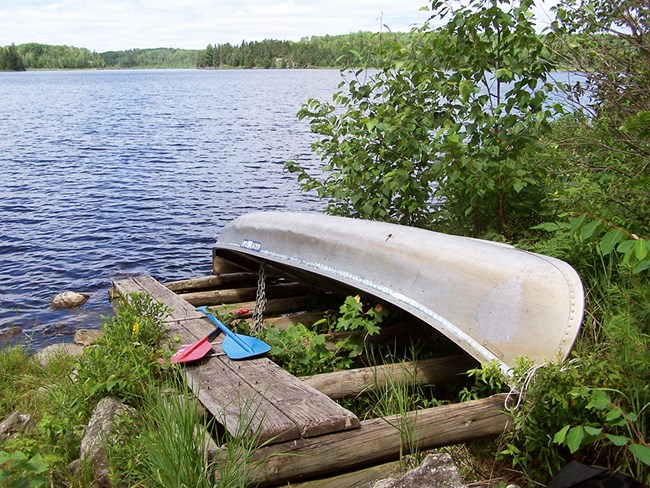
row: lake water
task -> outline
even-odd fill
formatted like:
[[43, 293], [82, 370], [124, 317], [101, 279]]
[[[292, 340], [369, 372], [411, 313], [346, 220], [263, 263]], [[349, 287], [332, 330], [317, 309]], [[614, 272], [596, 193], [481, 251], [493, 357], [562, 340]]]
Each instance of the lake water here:
[[[113, 279], [132, 273], [147, 273], [162, 281], [202, 276], [211, 271], [211, 248], [223, 225], [242, 214], [263, 209], [316, 210], [322, 207], [314, 197], [301, 193], [295, 177], [283, 171], [283, 163], [298, 156], [308, 168], [320, 164], [310, 152], [311, 135], [306, 121], [297, 121], [296, 112], [309, 97], [328, 100], [340, 81], [339, 70], [235, 70], [213, 71], [183, 70], [131, 70], [127, 71], [88, 71], [0, 73], [0, 333], [18, 325], [23, 331], [13, 339], [30, 342], [35, 347], [68, 340], [78, 327], [98, 328], [101, 316], [111, 314], [107, 293]], [[52, 311], [48, 305], [52, 297], [65, 289], [90, 294], [90, 300], [77, 311]]]
[[[92, 71], [0, 73], [0, 334], [18, 326], [21, 331], [12, 341], [26, 341], [36, 347], [69, 340], [78, 327], [99, 328], [101, 317], [111, 313], [107, 295], [112, 280], [128, 274], [147, 273], [162, 281], [202, 276], [211, 272], [211, 248], [223, 226], [237, 216], [257, 209], [318, 210], [323, 207], [313, 196], [301, 193], [294, 176], [283, 171], [285, 161], [298, 157], [305, 167], [316, 169], [321, 164], [309, 151], [313, 137], [306, 121], [297, 121], [296, 112], [311, 97], [328, 101], [341, 80], [339, 70], [128, 70], [124, 71]], [[67, 289], [91, 295], [89, 301], [77, 311], [52, 311], [48, 305], [53, 296]], [[567, 73], [558, 77], [567, 82]]]

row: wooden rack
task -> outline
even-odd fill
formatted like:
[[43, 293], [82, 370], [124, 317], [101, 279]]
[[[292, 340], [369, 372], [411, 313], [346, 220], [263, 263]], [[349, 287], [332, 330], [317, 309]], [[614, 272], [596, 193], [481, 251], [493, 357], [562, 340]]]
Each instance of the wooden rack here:
[[[401, 376], [419, 384], [443, 384], [477, 364], [466, 354], [330, 373], [301, 378], [294, 377], [267, 358], [233, 361], [224, 355], [218, 338], [214, 345], [215, 354], [185, 366], [188, 382], [197, 398], [219, 423], [232, 434], [256, 435], [260, 446], [255, 455], [255, 469], [248, 477], [250, 484], [264, 486], [327, 476], [396, 459], [405, 448], [399, 426], [406, 422], [412, 426], [418, 448], [422, 450], [484, 437], [496, 436], [503, 432], [508, 423], [503, 396], [410, 412], [406, 419], [397, 416], [360, 421], [354, 414], [336, 403], [336, 399], [357, 395]], [[194, 307], [201, 306], [254, 309], [256, 291], [257, 273], [223, 268], [220, 274], [163, 284], [148, 276], [136, 276], [114, 281], [111, 296], [127, 298], [133, 292], [144, 293], [165, 304], [172, 310], [165, 322], [171, 336], [180, 338], [178, 346], [195, 342], [213, 330], [213, 325]], [[303, 284], [272, 276], [265, 286], [268, 300], [265, 310], [265, 323], [280, 327], [299, 322], [309, 325], [322, 318], [333, 297]], [[349, 485], [337, 477], [337, 486], [358, 486], [360, 476], [353, 476]], [[386, 330], [387, 335], [400, 332], [397, 326]]]

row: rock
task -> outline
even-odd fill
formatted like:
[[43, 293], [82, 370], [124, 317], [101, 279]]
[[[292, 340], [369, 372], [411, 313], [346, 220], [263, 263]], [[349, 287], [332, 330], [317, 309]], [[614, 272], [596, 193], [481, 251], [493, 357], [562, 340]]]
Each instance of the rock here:
[[46, 367], [49, 362], [54, 358], [60, 355], [77, 356], [81, 355], [83, 352], [83, 346], [70, 343], [60, 343], [48, 346], [42, 350], [34, 354], [33, 359], [41, 365], [41, 366]]
[[33, 424], [31, 415], [18, 412], [14, 412], [2, 422], [0, 424], [0, 442], [3, 442], [8, 439], [18, 437], [18, 435], [24, 431]]
[[400, 476], [377, 481], [371, 488], [466, 488], [462, 481], [460, 474], [451, 456], [446, 453], [432, 453], [428, 455], [420, 466]]
[[76, 292], [66, 291], [55, 296], [51, 301], [51, 305], [53, 309], [71, 309], [79, 307], [85, 303], [90, 296], [82, 294]]
[[22, 328], [18, 326], [13, 326], [1, 331], [0, 332], [0, 340], [5, 340], [20, 334], [22, 332]]
[[93, 343], [102, 336], [102, 331], [97, 329], [78, 329], [75, 333], [73, 342], [78, 345], [87, 346]]
[[109, 461], [105, 446], [107, 443], [111, 442], [111, 437], [115, 427], [114, 419], [117, 414], [132, 414], [133, 409], [111, 397], [107, 397], [99, 401], [94, 410], [81, 443], [80, 452], [80, 460], [90, 460], [92, 465], [93, 479], [98, 487], [112, 487], [109, 475]]

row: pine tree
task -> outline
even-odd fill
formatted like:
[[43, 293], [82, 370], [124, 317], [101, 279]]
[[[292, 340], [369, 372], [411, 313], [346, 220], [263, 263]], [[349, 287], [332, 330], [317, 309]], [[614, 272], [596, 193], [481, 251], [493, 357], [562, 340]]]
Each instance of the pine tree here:
[[0, 70], [5, 71], [25, 71], [24, 63], [16, 48], [15, 44], [12, 43], [11, 45], [5, 47], [0, 50]]

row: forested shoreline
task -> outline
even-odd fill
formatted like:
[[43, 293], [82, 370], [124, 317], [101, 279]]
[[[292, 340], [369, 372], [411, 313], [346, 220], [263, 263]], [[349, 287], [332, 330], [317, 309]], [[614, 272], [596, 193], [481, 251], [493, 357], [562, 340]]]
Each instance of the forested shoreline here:
[[[243, 41], [238, 46], [230, 43], [210, 44], [202, 50], [167, 48], [133, 49], [98, 53], [82, 47], [43, 44], [37, 43], [13, 44], [0, 48], [0, 71], [18, 71], [38, 69], [93, 69], [136, 68], [175, 68], [180, 69], [211, 68], [338, 68], [349, 66], [350, 62], [362, 53], [380, 53], [384, 47], [406, 38], [409, 33], [384, 33], [358, 32], [349, 34], [330, 36], [313, 36], [296, 41], [279, 40]], [[370, 58], [365, 60], [368, 65], [376, 64], [378, 60]]]
[[[208, 44], [205, 49], [200, 50], [169, 48], [140, 48], [98, 53], [82, 47], [28, 43], [0, 47], [0, 71], [48, 70], [67, 69], [196, 69], [230, 68], [259, 69], [342, 68], [353, 66], [380, 67], [393, 47], [404, 43], [415, 33], [393, 32], [374, 33], [361, 31], [348, 34], [305, 37], [298, 41], [268, 39], [260, 41], [243, 41], [239, 44], [223, 43]], [[562, 45], [550, 50], [556, 53], [561, 52]], [[556, 62], [563, 56], [557, 56]]]

